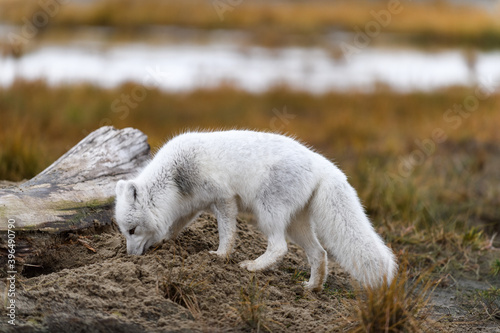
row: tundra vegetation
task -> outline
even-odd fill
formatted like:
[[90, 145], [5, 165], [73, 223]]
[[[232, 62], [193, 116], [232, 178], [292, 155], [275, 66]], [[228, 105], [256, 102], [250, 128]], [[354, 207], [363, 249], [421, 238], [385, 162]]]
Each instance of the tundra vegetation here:
[[[265, 250], [265, 241], [252, 225], [253, 216], [241, 216], [235, 255], [223, 261], [207, 254], [217, 246], [217, 230], [213, 216], [204, 215], [175, 240], [166, 241], [140, 258], [125, 255], [125, 242], [115, 227], [62, 235], [56, 240], [46, 241], [38, 261], [19, 263], [23, 272], [19, 279], [19, 323], [54, 330], [71, 327], [112, 327], [124, 331], [158, 331], [176, 327], [202, 331], [215, 327], [229, 331], [305, 331], [407, 332], [432, 330], [445, 332], [496, 331], [500, 318], [500, 205], [500, 82], [483, 80], [470, 87], [450, 87], [434, 91], [395, 92], [381, 85], [370, 91], [350, 91], [316, 94], [294, 90], [284, 84], [261, 93], [251, 93], [223, 84], [218, 87], [171, 93], [154, 88], [130, 110], [118, 113], [112, 106], [119, 96], [130, 94], [138, 84], [131, 81], [110, 89], [89, 84], [51, 85], [45, 81], [16, 80], [12, 85], [0, 87], [0, 179], [16, 182], [33, 177], [93, 130], [104, 125], [137, 128], [147, 134], [153, 151], [169, 138], [187, 129], [248, 128], [289, 133], [331, 159], [348, 175], [374, 225], [399, 258], [400, 270], [392, 284], [379, 290], [363, 290], [333, 263], [323, 292], [309, 293], [300, 286], [309, 273], [303, 251], [292, 245], [282, 264], [273, 270], [253, 274], [239, 269], [238, 263]], [[386, 2], [337, 1], [325, 8], [323, 1], [302, 2], [218, 1], [125, 1], [106, 0], [91, 2], [62, 2], [48, 24], [35, 33], [34, 40], [64, 40], [82, 26], [112, 27], [108, 37], [114, 41], [135, 40], [154, 26], [168, 25], [200, 29], [200, 33], [222, 29], [237, 29], [250, 33], [249, 43], [275, 47], [286, 45], [321, 45], [329, 31], [356, 31], [388, 7]], [[405, 10], [394, 16], [381, 37], [371, 42], [432, 48], [453, 46], [468, 50], [500, 48], [500, 20], [478, 7], [455, 6], [442, 2], [400, 2]], [[0, 0], [0, 21], [21, 25], [41, 8], [39, 2]], [[12, 51], [13, 46], [0, 42], [0, 51]], [[35, 46], [31, 40], [21, 52]], [[57, 9], [47, 7], [48, 14]]]

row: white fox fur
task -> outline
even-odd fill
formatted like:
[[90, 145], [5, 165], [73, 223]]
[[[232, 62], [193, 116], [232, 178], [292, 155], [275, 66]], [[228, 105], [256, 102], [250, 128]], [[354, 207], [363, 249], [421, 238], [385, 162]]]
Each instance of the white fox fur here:
[[218, 250], [210, 252], [222, 257], [230, 255], [236, 235], [236, 218], [239, 210], [254, 212], [259, 229], [267, 236], [268, 244], [266, 252], [256, 259], [242, 262], [240, 266], [252, 271], [265, 269], [274, 264], [287, 253], [287, 237], [304, 249], [311, 267], [310, 281], [304, 284], [308, 289], [321, 290], [328, 273], [327, 252], [335, 258], [345, 270], [367, 287], [379, 287], [384, 281], [390, 283], [396, 273], [397, 265], [393, 253], [374, 230], [366, 215], [355, 191], [349, 184], [345, 175], [330, 161], [291, 138], [278, 134], [235, 130], [215, 132], [191, 132], [177, 136], [164, 145], [145, 169], [133, 180], [120, 180], [116, 187], [116, 220], [121, 232], [126, 236], [128, 253], [140, 255], [153, 244], [174, 237], [202, 211], [210, 209], [217, 219], [220, 240]]

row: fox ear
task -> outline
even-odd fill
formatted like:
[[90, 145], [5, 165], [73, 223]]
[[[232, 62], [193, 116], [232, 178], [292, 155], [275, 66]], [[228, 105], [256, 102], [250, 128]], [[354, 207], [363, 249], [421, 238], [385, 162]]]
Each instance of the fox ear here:
[[131, 202], [135, 202], [138, 194], [137, 187], [133, 181], [129, 181], [126, 185], [125, 190], [125, 194], [127, 199]]
[[117, 196], [122, 194], [124, 191], [125, 186], [126, 182], [125, 180], [119, 180], [116, 185], [115, 192]]
[[119, 180], [116, 186], [116, 194], [119, 195], [125, 195], [127, 201], [132, 202], [136, 201], [137, 197], [137, 193], [138, 193], [136, 184], [131, 180], [129, 181]]

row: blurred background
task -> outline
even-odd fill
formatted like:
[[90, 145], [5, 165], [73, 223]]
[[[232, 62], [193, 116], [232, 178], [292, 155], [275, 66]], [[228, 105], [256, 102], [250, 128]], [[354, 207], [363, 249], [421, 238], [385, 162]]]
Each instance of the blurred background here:
[[[153, 150], [174, 135], [188, 129], [217, 129], [244, 128], [282, 132], [294, 135], [335, 161], [347, 174], [377, 226], [386, 228], [390, 239], [397, 243], [403, 236], [421, 240], [427, 237], [456, 239], [455, 246], [473, 244], [500, 229], [500, 40], [500, 2], [495, 0], [469, 1], [343, 1], [321, 0], [304, 1], [198, 0], [169, 1], [153, 0], [0, 0], [0, 179], [18, 181], [33, 177], [89, 133], [100, 126], [135, 127], [147, 134]], [[430, 227], [434, 230], [431, 235], [419, 231]]]

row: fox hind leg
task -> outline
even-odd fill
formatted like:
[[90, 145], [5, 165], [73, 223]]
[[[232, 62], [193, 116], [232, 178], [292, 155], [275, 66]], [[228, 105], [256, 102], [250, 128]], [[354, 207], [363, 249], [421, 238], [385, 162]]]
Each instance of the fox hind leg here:
[[326, 280], [328, 272], [328, 264], [327, 253], [322, 246], [313, 230], [310, 222], [310, 218], [307, 214], [307, 210], [305, 210], [297, 216], [287, 230], [288, 237], [295, 243], [303, 248], [307, 256], [311, 269], [311, 275], [309, 281], [304, 283], [304, 288], [316, 291], [321, 291]]
[[271, 266], [277, 262], [284, 257], [288, 249], [286, 240], [284, 232], [278, 232], [268, 235], [268, 245], [266, 251], [261, 256], [254, 260], [250, 260], [244, 261], [240, 263], [240, 267], [245, 268], [250, 271], [256, 271], [263, 270]]
[[267, 236], [268, 240], [267, 248], [264, 254], [254, 260], [241, 261], [240, 266], [249, 270], [252, 271], [264, 270], [276, 263], [286, 255], [288, 248], [285, 233], [288, 218], [286, 214], [272, 214], [262, 208], [256, 215], [258, 221], [258, 225], [261, 231]]

